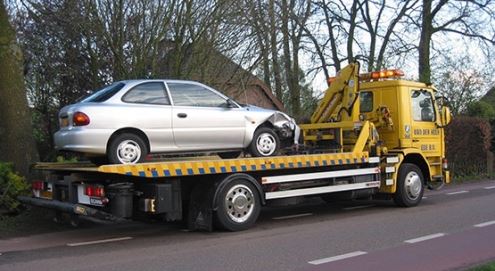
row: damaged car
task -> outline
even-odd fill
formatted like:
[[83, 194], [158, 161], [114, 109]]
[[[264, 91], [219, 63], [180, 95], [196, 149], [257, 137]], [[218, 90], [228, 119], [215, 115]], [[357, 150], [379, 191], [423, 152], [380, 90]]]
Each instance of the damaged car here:
[[181, 80], [130, 80], [117, 82], [98, 91], [77, 103], [66, 106], [58, 113], [60, 128], [54, 136], [56, 150], [82, 153], [94, 163], [130, 164], [143, 162], [151, 154], [217, 153], [221, 158], [236, 158], [243, 152], [255, 157], [264, 157], [276, 155], [282, 147], [298, 143], [299, 129], [294, 120], [283, 112], [240, 104], [212, 88], [198, 82]]

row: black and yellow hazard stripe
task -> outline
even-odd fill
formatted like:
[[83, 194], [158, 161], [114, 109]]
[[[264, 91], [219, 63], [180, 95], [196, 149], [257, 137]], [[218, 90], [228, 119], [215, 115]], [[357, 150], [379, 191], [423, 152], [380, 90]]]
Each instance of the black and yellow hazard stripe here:
[[368, 163], [368, 152], [360, 153], [345, 153], [323, 154], [306, 155], [280, 156], [264, 158], [246, 158], [219, 160], [190, 160], [166, 162], [147, 163], [132, 165], [103, 165], [98, 168], [99, 172], [151, 178], [156, 177], [192, 176], [197, 175], [227, 173], [246, 172], [298, 168], [302, 168], [365, 163]]

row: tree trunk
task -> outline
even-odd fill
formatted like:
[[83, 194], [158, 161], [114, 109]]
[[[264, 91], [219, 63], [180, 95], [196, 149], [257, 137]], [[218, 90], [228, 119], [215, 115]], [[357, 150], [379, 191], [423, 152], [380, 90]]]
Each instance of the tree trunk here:
[[22, 61], [23, 58], [21, 49], [16, 42], [15, 32], [10, 24], [3, 0], [0, 3], [0, 98], [0, 137], [3, 141], [0, 145], [0, 161], [12, 162], [16, 170], [24, 176], [30, 176], [29, 171], [31, 164], [39, 159], [36, 150], [32, 130], [30, 109], [27, 104], [27, 98], [24, 83]]
[[418, 65], [419, 81], [426, 83], [431, 83], [430, 49], [431, 39], [433, 32], [432, 18], [431, 16], [432, 0], [423, 0], [422, 15], [422, 23], [421, 34], [419, 43], [418, 48], [419, 59], [418, 60]]
[[280, 65], [278, 56], [277, 37], [277, 33], [275, 13], [275, 5], [274, 0], [270, 0], [269, 5], [270, 30], [271, 53], [273, 66], [274, 84], [276, 97], [280, 100], [284, 99], [283, 98], [282, 85], [281, 72]]

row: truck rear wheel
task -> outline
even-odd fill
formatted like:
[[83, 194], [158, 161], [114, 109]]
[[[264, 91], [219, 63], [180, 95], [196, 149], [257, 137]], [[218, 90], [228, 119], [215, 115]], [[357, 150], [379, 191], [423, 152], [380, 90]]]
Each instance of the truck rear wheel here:
[[398, 206], [405, 207], [410, 207], [418, 205], [421, 200], [423, 196], [424, 190], [424, 178], [422, 173], [418, 166], [414, 164], [409, 163], [405, 163], [400, 166], [398, 174], [397, 187], [396, 192], [394, 196], [394, 201]]
[[216, 219], [219, 225], [223, 228], [230, 231], [239, 231], [249, 229], [255, 222], [259, 215], [261, 207], [261, 203], [259, 194], [256, 188], [248, 181], [241, 179], [236, 179], [223, 186], [217, 195], [216, 201], [218, 205], [216, 212]]

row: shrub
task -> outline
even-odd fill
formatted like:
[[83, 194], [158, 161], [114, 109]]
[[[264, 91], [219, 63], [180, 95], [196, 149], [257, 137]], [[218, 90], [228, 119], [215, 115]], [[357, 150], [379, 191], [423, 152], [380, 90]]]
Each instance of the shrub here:
[[454, 177], [463, 177], [486, 176], [487, 172], [487, 154], [490, 150], [491, 146], [491, 127], [488, 121], [484, 119], [475, 117], [468, 117], [460, 116], [455, 118], [446, 130], [446, 152]]
[[0, 208], [8, 211], [9, 212], [15, 212], [19, 211], [20, 206], [20, 202], [17, 200], [17, 196], [28, 192], [29, 186], [26, 182], [24, 177], [20, 176], [15, 172], [12, 163], [4, 163], [0, 162]]

